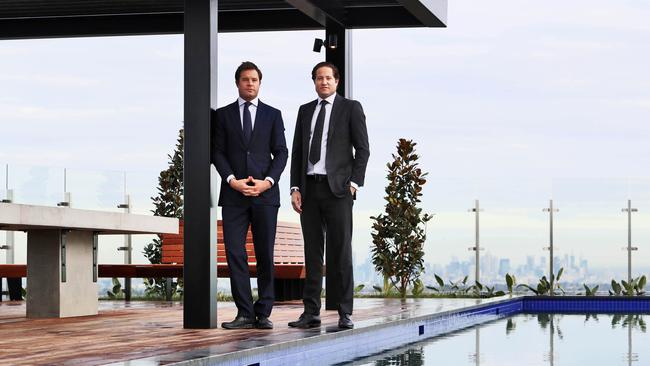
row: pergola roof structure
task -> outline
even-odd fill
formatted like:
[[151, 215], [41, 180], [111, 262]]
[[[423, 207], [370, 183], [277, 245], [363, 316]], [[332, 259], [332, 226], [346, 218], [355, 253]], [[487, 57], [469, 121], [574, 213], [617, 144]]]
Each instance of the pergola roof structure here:
[[[3, 0], [0, 6], [0, 39], [126, 35], [171, 34], [183, 33], [184, 0]], [[445, 27], [447, 0], [416, 1], [412, 0], [220, 0], [218, 7], [218, 32], [241, 32], [321, 29], [333, 23], [346, 29], [409, 27]]]
[[[349, 71], [351, 45], [348, 29], [423, 27], [446, 27], [447, 0], [0, 0], [0, 40], [17, 39], [174, 34], [184, 34], [184, 216], [185, 220], [184, 249], [184, 328], [213, 328], [217, 326], [216, 245], [216, 210], [209, 198], [216, 190], [216, 181], [210, 174], [210, 139], [211, 111], [216, 108], [217, 95], [216, 78], [218, 61], [217, 46], [217, 32], [248, 32], [323, 29], [327, 40], [336, 39], [335, 45], [326, 47], [325, 58], [339, 67], [341, 81], [350, 80]], [[326, 309], [334, 309], [335, 287], [330, 285], [327, 277]], [[347, 96], [346, 82], [339, 82], [338, 93]]]

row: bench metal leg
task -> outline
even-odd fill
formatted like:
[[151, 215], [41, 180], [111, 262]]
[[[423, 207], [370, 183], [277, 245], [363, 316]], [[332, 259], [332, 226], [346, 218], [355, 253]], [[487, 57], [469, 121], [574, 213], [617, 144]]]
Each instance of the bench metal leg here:
[[131, 301], [131, 278], [124, 278], [125, 287], [124, 290], [125, 297], [125, 301]]
[[11, 301], [21, 301], [23, 300], [22, 293], [22, 278], [7, 278], [9, 294], [9, 297]]
[[166, 278], [166, 287], [165, 285], [166, 299], [167, 301], [171, 301], [172, 299], [172, 278]]

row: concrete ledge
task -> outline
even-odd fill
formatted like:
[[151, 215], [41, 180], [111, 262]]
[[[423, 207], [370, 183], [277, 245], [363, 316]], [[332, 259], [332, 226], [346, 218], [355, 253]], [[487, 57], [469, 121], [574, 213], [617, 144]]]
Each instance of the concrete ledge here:
[[107, 212], [69, 208], [27, 205], [7, 203], [0, 203], [0, 230], [11, 230], [22, 231], [38, 229], [65, 229], [89, 231], [95, 231], [102, 234], [177, 234], [179, 226], [178, 219], [152, 216], [112, 212]]

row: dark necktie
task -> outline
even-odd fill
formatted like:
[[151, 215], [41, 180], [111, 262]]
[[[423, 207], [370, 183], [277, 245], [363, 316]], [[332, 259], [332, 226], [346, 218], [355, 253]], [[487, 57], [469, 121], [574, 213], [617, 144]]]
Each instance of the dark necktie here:
[[309, 161], [314, 165], [320, 160], [321, 156], [321, 145], [324, 125], [325, 117], [325, 107], [328, 102], [326, 100], [322, 100], [320, 110], [317, 117], [315, 126], [310, 147]]
[[252, 133], [252, 121], [251, 114], [249, 108], [251, 104], [250, 102], [245, 102], [243, 112], [243, 130], [244, 140], [246, 144], [249, 144]]

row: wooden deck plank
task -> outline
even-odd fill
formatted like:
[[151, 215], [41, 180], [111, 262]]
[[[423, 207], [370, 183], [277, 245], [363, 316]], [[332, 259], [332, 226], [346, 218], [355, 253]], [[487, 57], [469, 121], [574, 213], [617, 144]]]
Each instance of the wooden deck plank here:
[[[303, 306], [300, 300], [275, 305], [271, 319], [275, 324], [274, 330], [260, 330], [182, 329], [182, 305], [178, 303], [150, 302], [134, 302], [130, 303], [101, 301], [99, 315], [93, 316], [57, 319], [26, 319], [25, 314], [25, 304], [18, 302], [4, 302], [0, 304], [0, 363], [16, 365], [49, 364], [84, 365], [95, 365], [141, 359], [148, 357], [167, 355], [199, 348], [209, 347], [223, 353], [240, 349], [258, 338], [271, 336], [279, 342], [291, 337], [301, 337], [301, 331], [287, 327], [287, 322], [296, 319], [302, 311]], [[409, 314], [413, 309], [392, 300], [374, 299], [355, 300], [356, 309], [353, 318], [356, 322], [393, 315]], [[235, 316], [236, 310], [232, 303], [219, 303], [219, 321], [229, 321]], [[338, 315], [336, 311], [322, 311], [323, 329], [336, 326]]]

